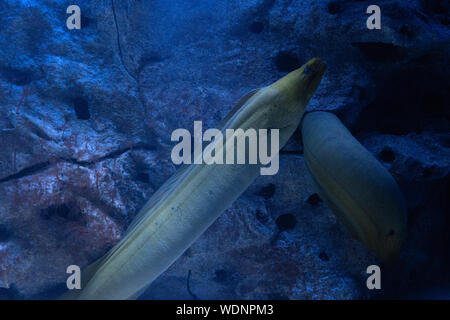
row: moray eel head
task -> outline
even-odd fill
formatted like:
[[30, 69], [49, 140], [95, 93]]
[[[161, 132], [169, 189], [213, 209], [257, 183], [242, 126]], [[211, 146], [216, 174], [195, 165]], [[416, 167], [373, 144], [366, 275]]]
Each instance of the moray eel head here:
[[318, 58], [313, 58], [300, 68], [296, 69], [272, 84], [266, 87], [251, 92], [242, 98], [241, 100], [223, 121], [225, 128], [240, 128], [245, 130], [249, 128], [260, 129], [280, 129], [280, 148], [284, 145], [297, 127], [305, 111], [307, 105], [312, 96], [319, 85], [327, 65]]
[[288, 74], [271, 85], [266, 88], [270, 91], [275, 92], [276, 97], [273, 101], [273, 106], [274, 110], [271, 111], [272, 115], [270, 118], [271, 123], [267, 127], [280, 128], [280, 139], [289, 138], [296, 128], [305, 111], [307, 105], [320, 83], [326, 68], [326, 64], [318, 58], [313, 58], [300, 68], [293, 71]]
[[279, 92], [282, 92], [285, 99], [281, 105], [288, 109], [287, 112], [298, 111], [296, 109], [300, 107], [304, 109], [314, 93], [318, 86], [326, 69], [326, 64], [318, 58], [313, 58], [300, 68], [294, 71], [272, 84], [271, 87]]

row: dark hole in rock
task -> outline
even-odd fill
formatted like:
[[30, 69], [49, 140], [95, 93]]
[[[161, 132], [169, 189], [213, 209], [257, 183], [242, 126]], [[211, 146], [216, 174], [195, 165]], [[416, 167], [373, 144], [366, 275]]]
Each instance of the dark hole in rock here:
[[300, 67], [300, 62], [297, 56], [294, 54], [290, 52], [284, 51], [280, 51], [275, 58], [275, 63], [276, 67], [279, 72], [290, 72]]
[[319, 254], [319, 258], [323, 261], [329, 261], [329, 257], [325, 251], [323, 251]]
[[385, 147], [381, 150], [380, 155], [380, 157], [382, 161], [387, 162], [393, 162], [395, 159], [395, 154], [393, 150], [389, 147]]
[[12, 234], [11, 230], [5, 225], [1, 224], [0, 225], [0, 242], [5, 242], [9, 240], [11, 238]]
[[223, 283], [227, 281], [229, 277], [228, 273], [227, 271], [223, 269], [220, 269], [215, 271], [215, 278], [214, 276], [213, 280], [218, 283]]
[[142, 172], [138, 172], [137, 175], [137, 180], [144, 183], [148, 183], [150, 182], [149, 175], [148, 173]]
[[276, 191], [276, 188], [274, 184], [271, 183], [261, 188], [257, 195], [261, 196], [266, 200], [267, 200], [273, 197]]
[[[373, 74], [376, 86], [374, 92], [374, 99], [362, 111], [356, 124], [355, 132], [363, 132], [378, 131], [385, 134], [403, 135], [413, 132], [420, 133], [433, 122], [446, 124], [450, 118], [450, 109], [447, 102], [450, 98], [448, 87], [448, 74], [444, 73], [441, 65], [446, 65], [446, 59], [440, 52], [432, 51], [410, 61], [405, 64], [397, 65], [390, 68], [381, 67]], [[435, 128], [441, 130], [441, 124]], [[442, 103], [445, 107], [443, 111]]]
[[317, 193], [313, 193], [315, 194], [310, 195], [307, 200], [307, 203], [314, 206], [317, 206], [322, 200], [318, 194]]
[[27, 70], [20, 70], [15, 68], [9, 67], [0, 67], [0, 72], [5, 79], [7, 81], [16, 85], [21, 86], [27, 85], [33, 81], [33, 74], [31, 71]]
[[262, 22], [258, 21], [255, 21], [250, 25], [249, 30], [253, 33], [258, 34], [262, 32], [264, 28], [264, 24]]
[[393, 62], [401, 60], [407, 57], [408, 53], [406, 48], [389, 43], [377, 42], [353, 42], [352, 45], [360, 50], [363, 54], [366, 59], [370, 61], [377, 62]]
[[296, 217], [291, 214], [282, 214], [284, 215], [280, 215], [276, 220], [276, 224], [279, 230], [282, 231], [294, 229], [297, 223]]
[[91, 115], [90, 115], [88, 103], [85, 99], [81, 97], [78, 97], [73, 100], [74, 109], [77, 117], [77, 118], [81, 120], [89, 120]]
[[343, 5], [341, 1], [333, 1], [328, 4], [328, 12], [333, 15], [336, 14], [343, 12]]
[[72, 207], [65, 203], [62, 204], [56, 205], [51, 205], [45, 209], [41, 209], [40, 215], [42, 219], [48, 220], [52, 218], [53, 217], [59, 217], [68, 220], [78, 220], [79, 216], [80, 215], [74, 214], [74, 210], [70, 209]]
[[423, 102], [421, 106], [421, 111], [425, 113], [426, 114], [439, 116], [441, 115], [445, 115], [445, 105], [443, 96], [437, 93], [431, 92], [425, 92], [423, 99]]
[[394, 236], [395, 234], [395, 230], [391, 229], [388, 234], [388, 236]]

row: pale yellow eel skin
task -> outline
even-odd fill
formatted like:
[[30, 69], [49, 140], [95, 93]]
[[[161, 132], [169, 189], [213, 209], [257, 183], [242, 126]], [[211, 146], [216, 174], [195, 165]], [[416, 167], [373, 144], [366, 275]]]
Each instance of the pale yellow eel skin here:
[[[123, 239], [102, 258], [82, 272], [82, 289], [69, 291], [63, 298], [94, 299], [129, 299], [136, 298], [190, 246], [216, 219], [223, 211], [229, 207], [260, 173], [260, 165], [201, 164], [203, 165], [189, 165], [180, 170], [161, 187], [146, 204], [132, 223]], [[320, 82], [326, 66], [320, 59], [314, 58], [302, 67], [290, 73], [273, 84], [246, 95], [223, 121], [223, 129], [279, 129], [279, 147], [283, 147], [297, 127], [304, 113], [305, 108]]]
[[406, 206], [403, 196], [395, 180], [384, 166], [366, 149], [358, 142], [334, 114], [326, 112], [312, 112], [305, 115], [301, 125], [305, 161], [320, 194], [335, 214], [346, 226], [355, 238], [361, 241], [381, 259], [390, 262], [397, 256], [406, 237], [407, 220]]

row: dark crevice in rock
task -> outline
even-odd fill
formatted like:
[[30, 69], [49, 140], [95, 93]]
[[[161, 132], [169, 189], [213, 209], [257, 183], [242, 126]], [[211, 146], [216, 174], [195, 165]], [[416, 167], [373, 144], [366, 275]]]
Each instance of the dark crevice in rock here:
[[328, 254], [324, 251], [322, 251], [319, 255], [319, 257], [321, 260], [326, 262], [330, 260]]
[[389, 163], [394, 161], [395, 159], [395, 154], [391, 147], [384, 147], [381, 151], [379, 155], [380, 159], [384, 162], [389, 162]]
[[149, 64], [158, 62], [163, 61], [162, 57], [156, 54], [151, 54], [143, 57], [140, 61], [137, 72], [137, 75], [134, 75], [127, 66], [125, 62], [124, 57], [123, 51], [121, 43], [121, 37], [117, 17], [115, 5], [114, 0], [111, 0], [111, 5], [116, 32], [117, 42], [118, 51], [121, 64], [128, 75], [136, 82], [137, 86], [137, 90], [140, 104], [145, 109], [146, 104], [144, 98], [142, 94], [142, 87], [140, 83], [139, 78], [140, 74], [145, 67]]
[[[135, 150], [153, 151], [156, 149], [149, 145], [143, 143], [139, 143], [135, 145], [114, 151], [96, 159], [92, 160], [88, 160], [84, 161], [73, 158], [60, 158], [53, 161], [53, 164], [56, 164], [60, 162], [65, 162], [80, 166], [87, 167], [91, 166], [103, 161], [116, 158], [127, 152]], [[0, 179], [0, 183], [8, 182], [14, 180], [20, 179], [27, 176], [31, 176], [35, 174], [39, 173], [47, 169], [52, 165], [50, 161], [45, 162], [39, 163], [23, 169], [16, 173], [8, 176], [4, 178]]]
[[373, 73], [374, 82], [376, 86], [374, 90], [374, 98], [361, 113], [356, 125], [356, 131], [361, 132], [377, 131], [386, 134], [392, 134], [401, 135], [413, 132], [420, 133], [431, 125], [437, 124], [434, 130], [443, 130], [450, 119], [450, 111], [449, 104], [450, 96], [448, 88], [448, 74], [442, 72], [442, 66], [447, 65], [445, 56], [440, 52], [433, 50], [405, 63], [391, 66], [388, 71], [384, 68], [377, 68]]
[[77, 221], [80, 220], [80, 215], [75, 208], [74, 204], [70, 203], [64, 203], [56, 205], [58, 204], [51, 205], [45, 209], [41, 209], [40, 213], [40, 217], [45, 220], [49, 220], [53, 217], [57, 217], [61, 218], [65, 220], [73, 221]]
[[132, 74], [126, 65], [124, 61], [122, 48], [121, 46], [120, 33], [118, 24], [117, 19], [116, 11], [115, 7], [114, 0], [111, 0], [111, 3], [114, 21], [117, 37], [117, 43], [119, 55], [121, 63], [128, 75], [136, 81], [136, 83], [139, 83], [137, 77]]
[[193, 293], [191, 289], [190, 283], [191, 275], [191, 270], [189, 270], [188, 273], [186, 284], [187, 290], [191, 297], [195, 300], [199, 300], [198, 296]]
[[89, 120], [91, 115], [90, 114], [89, 108], [88, 101], [82, 97], [78, 97], [73, 100], [73, 104], [76, 115], [78, 119], [83, 120]]
[[353, 42], [351, 45], [359, 49], [367, 60], [375, 62], [393, 62], [401, 60], [407, 57], [408, 53], [406, 48], [389, 43], [377, 42]]
[[0, 183], [2, 183], [18, 179], [38, 173], [43, 171], [49, 167], [51, 162], [47, 161], [45, 162], [39, 163], [23, 169], [16, 173], [1, 179], [0, 178]]
[[279, 230], [282, 231], [294, 229], [297, 223], [297, 220], [294, 215], [290, 214], [282, 214], [284, 215], [280, 215], [276, 220], [276, 224]]
[[127, 152], [135, 150], [139, 150], [154, 151], [155, 149], [154, 147], [143, 143], [137, 143], [135, 145], [121, 149], [116, 150], [98, 158], [91, 160], [80, 160], [73, 158], [65, 159], [61, 159], [63, 160], [77, 165], [84, 166], [90, 166], [103, 161], [116, 158], [122, 155]]
[[308, 197], [309, 198], [305, 201], [309, 204], [313, 206], [317, 206], [321, 201], [322, 203], [322, 200], [318, 194], [316, 193], [315, 193]]

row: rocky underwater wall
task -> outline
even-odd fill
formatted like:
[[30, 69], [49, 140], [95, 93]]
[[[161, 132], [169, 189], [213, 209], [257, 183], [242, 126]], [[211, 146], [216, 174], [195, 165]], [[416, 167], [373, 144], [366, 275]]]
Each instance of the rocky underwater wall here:
[[[81, 30], [66, 29], [67, 8], [73, 1], [32, 1], [0, 0], [0, 299], [26, 299], [57, 298], [66, 287], [66, 266], [75, 264], [84, 267], [101, 256], [120, 240], [129, 224], [146, 201], [177, 169], [170, 159], [172, 130], [192, 127], [194, 121], [201, 120], [205, 127], [215, 128], [237, 101], [250, 90], [266, 86], [316, 56], [327, 62], [328, 70], [307, 109], [334, 112], [362, 144], [390, 171], [405, 196], [408, 209], [408, 237], [396, 265], [383, 265], [366, 247], [352, 238], [315, 191], [306, 170], [299, 129], [280, 153], [280, 170], [275, 176], [260, 176], [240, 198], [140, 297], [144, 299], [303, 299], [450, 298], [450, 197], [449, 2], [436, 0], [391, 1], [377, 0], [382, 16], [382, 30], [368, 30], [366, 26], [368, 1], [270, 0], [142, 0], [105, 0], [77, 1], [81, 14]], [[377, 263], [383, 270], [383, 291], [366, 289], [366, 267]]]

